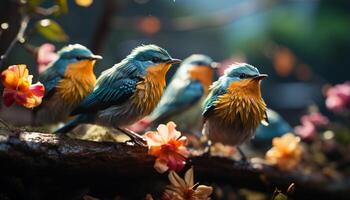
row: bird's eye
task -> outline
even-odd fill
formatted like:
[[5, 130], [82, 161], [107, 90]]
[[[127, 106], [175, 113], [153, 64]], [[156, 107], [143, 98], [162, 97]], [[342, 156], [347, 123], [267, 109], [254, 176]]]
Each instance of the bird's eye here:
[[247, 74], [243, 73], [241, 74], [240, 74], [239, 78], [240, 76], [240, 80], [241, 79], [247, 78], [249, 76]]
[[80, 56], [77, 56], [76, 59], [79, 60], [83, 60], [84, 58]]
[[157, 63], [161, 62], [161, 59], [157, 57], [153, 57], [152, 60], [153, 63]]

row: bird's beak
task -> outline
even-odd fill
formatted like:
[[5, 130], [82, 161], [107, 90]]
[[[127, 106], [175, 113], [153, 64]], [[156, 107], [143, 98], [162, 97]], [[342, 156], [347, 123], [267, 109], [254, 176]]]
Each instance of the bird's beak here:
[[212, 62], [210, 66], [210, 67], [214, 69], [217, 68], [218, 68], [219, 63], [217, 62]]
[[88, 58], [91, 60], [101, 60], [103, 57], [99, 55], [92, 55]]
[[165, 63], [170, 64], [176, 64], [181, 62], [183, 60], [173, 58], [169, 60]]
[[255, 80], [261, 80], [269, 76], [266, 74], [262, 74], [258, 75], [252, 78]]

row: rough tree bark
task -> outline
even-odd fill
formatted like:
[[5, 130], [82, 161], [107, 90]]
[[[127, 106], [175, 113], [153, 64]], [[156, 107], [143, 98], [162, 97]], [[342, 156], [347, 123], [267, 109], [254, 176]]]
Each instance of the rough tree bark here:
[[[147, 148], [129, 145], [122, 143], [83, 141], [49, 134], [34, 132], [9, 131], [2, 129], [0, 133], [0, 161], [1, 165], [0, 188], [7, 193], [0, 192], [0, 197], [23, 199], [79, 199], [82, 195], [89, 194], [101, 195], [106, 197], [118, 194], [128, 198], [140, 199], [160, 185], [164, 187], [167, 183], [167, 176], [158, 174], [153, 170], [154, 158], [147, 155]], [[296, 186], [294, 194], [295, 199], [346, 199], [350, 194], [350, 180], [333, 180], [321, 175], [303, 175], [298, 172], [281, 172], [274, 168], [260, 164], [247, 164], [225, 158], [213, 157], [193, 157], [189, 159], [188, 165], [194, 166], [196, 180], [205, 183], [229, 184], [235, 187], [252, 189], [271, 193], [276, 187], [285, 190], [293, 181]]]

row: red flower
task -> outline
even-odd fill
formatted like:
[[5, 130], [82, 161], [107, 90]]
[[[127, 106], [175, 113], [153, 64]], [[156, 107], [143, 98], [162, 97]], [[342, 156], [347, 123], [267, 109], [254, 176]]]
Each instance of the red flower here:
[[186, 147], [187, 140], [185, 136], [181, 136], [181, 133], [175, 129], [176, 124], [172, 122], [168, 122], [167, 125], [161, 124], [158, 126], [157, 131], [150, 131], [145, 134], [145, 138], [147, 142], [149, 149], [149, 154], [157, 157], [154, 167], [159, 173], [163, 173], [169, 169], [171, 170], [178, 171], [182, 169], [185, 164], [185, 159], [189, 156], [189, 152]]
[[29, 75], [26, 65], [12, 65], [6, 70], [2, 72], [1, 77], [2, 83], [4, 87], [3, 96], [5, 106], [10, 106], [15, 102], [18, 104], [28, 108], [32, 108], [37, 106], [41, 104], [42, 99], [45, 90], [43, 85], [39, 82], [32, 85], [32, 75]]

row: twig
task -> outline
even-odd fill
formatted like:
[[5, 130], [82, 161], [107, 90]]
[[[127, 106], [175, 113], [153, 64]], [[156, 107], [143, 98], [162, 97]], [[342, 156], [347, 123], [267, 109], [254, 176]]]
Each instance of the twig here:
[[3, 55], [1, 55], [0, 60], [0, 71], [4, 70], [3, 69], [3, 65], [8, 56], [14, 47], [17, 43], [18, 42], [24, 40], [24, 34], [27, 28], [28, 24], [30, 20], [30, 17], [27, 15], [23, 15], [21, 21], [19, 29], [17, 34], [13, 40], [11, 42], [9, 46]]

